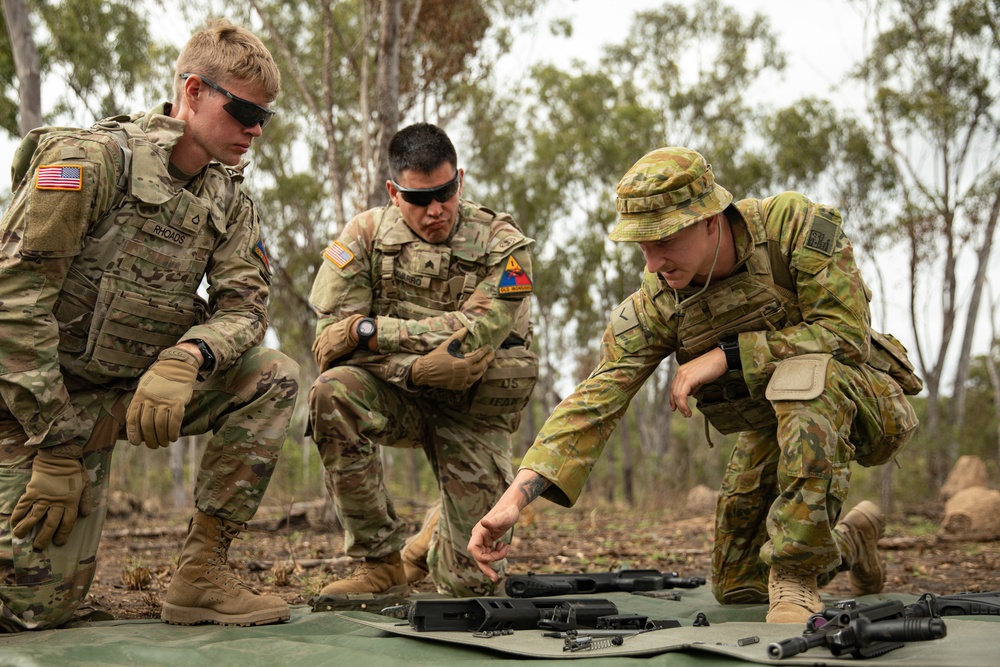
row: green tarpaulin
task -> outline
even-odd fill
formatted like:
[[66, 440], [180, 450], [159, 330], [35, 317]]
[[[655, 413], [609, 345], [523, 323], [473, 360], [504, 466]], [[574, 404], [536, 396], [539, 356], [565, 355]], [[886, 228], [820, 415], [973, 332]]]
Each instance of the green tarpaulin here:
[[[560, 639], [542, 638], [539, 631], [518, 631], [512, 635], [475, 640], [467, 633], [416, 633], [401, 621], [363, 612], [313, 612], [307, 607], [295, 607], [289, 623], [251, 628], [226, 628], [210, 625], [188, 627], [170, 626], [155, 620], [80, 623], [59, 630], [0, 636], [0, 665], [15, 667], [138, 667], [155, 666], [226, 667], [346, 665], [367, 667], [493, 664], [524, 667], [552, 663], [551, 659], [537, 655], [574, 659], [573, 667], [597, 665], [706, 666], [760, 663], [789, 664], [834, 664], [857, 661], [847, 655], [836, 659], [822, 647], [780, 662], [767, 659], [766, 646], [771, 642], [801, 633], [802, 626], [776, 626], [763, 623], [766, 607], [759, 605], [719, 606], [706, 588], [682, 591], [681, 601], [658, 600], [622, 593], [601, 595], [615, 603], [621, 613], [641, 613], [652, 619], [678, 619], [683, 627], [642, 634], [627, 640], [622, 646], [565, 655]], [[873, 665], [992, 667], [1000, 663], [1000, 626], [991, 623], [1000, 617], [965, 617], [947, 617], [948, 636], [939, 640], [914, 643], [864, 662]], [[915, 595], [866, 596], [859, 601], [870, 603], [891, 598], [913, 603]], [[711, 624], [707, 627], [694, 627], [692, 622], [701, 611]], [[737, 640], [757, 637], [760, 641], [740, 647]]]

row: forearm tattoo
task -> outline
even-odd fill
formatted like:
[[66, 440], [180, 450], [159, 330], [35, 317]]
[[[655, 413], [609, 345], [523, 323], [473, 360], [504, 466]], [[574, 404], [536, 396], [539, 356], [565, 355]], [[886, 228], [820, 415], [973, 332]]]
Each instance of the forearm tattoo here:
[[519, 486], [524, 502], [524, 506], [530, 504], [535, 498], [539, 497], [542, 493], [551, 484], [548, 480], [540, 476], [520, 484]]

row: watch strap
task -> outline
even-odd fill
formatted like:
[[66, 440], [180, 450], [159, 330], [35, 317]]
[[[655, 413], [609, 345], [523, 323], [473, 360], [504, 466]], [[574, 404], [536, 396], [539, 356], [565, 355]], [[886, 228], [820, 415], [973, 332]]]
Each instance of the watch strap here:
[[719, 340], [719, 346], [723, 351], [725, 355], [728, 370], [733, 371], [742, 371], [742, 364], [739, 347], [738, 336], [727, 336]]

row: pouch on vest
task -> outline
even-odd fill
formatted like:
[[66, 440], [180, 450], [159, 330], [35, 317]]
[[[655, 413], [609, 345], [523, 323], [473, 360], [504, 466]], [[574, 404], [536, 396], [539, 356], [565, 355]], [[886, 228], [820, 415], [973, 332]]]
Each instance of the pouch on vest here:
[[812, 353], [786, 359], [778, 364], [765, 390], [765, 396], [769, 401], [786, 400], [812, 400], [820, 396], [825, 388], [827, 367], [833, 355], [826, 353]]
[[698, 408], [713, 427], [723, 434], [751, 431], [775, 425], [777, 421], [774, 410], [769, 402], [751, 397], [741, 371], [730, 371], [716, 380], [701, 387], [695, 394]]
[[502, 346], [496, 350], [494, 358], [473, 391], [468, 414], [478, 416], [493, 416], [520, 413], [527, 404], [538, 377], [538, 357], [524, 345], [520, 344], [506, 347]]
[[868, 363], [872, 367], [887, 373], [900, 387], [905, 395], [917, 395], [923, 388], [923, 381], [916, 373], [913, 365], [908, 358], [906, 348], [894, 337], [890, 334], [883, 334], [871, 329], [872, 345]]

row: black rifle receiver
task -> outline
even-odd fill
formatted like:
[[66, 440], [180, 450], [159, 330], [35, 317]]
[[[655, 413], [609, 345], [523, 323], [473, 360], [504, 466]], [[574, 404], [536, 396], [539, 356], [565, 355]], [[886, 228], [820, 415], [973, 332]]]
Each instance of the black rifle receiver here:
[[618, 615], [618, 609], [613, 603], [605, 599], [593, 598], [569, 598], [547, 601], [528, 600], [494, 597], [439, 600], [416, 600], [408, 611], [407, 620], [416, 631], [458, 631], [475, 632], [536, 629], [568, 630], [582, 627], [597, 628], [599, 618]]

